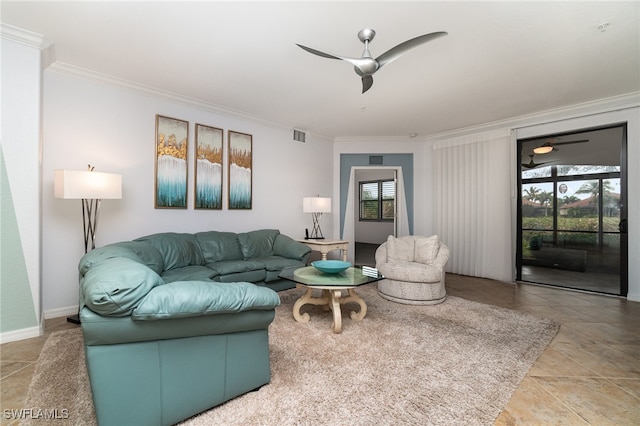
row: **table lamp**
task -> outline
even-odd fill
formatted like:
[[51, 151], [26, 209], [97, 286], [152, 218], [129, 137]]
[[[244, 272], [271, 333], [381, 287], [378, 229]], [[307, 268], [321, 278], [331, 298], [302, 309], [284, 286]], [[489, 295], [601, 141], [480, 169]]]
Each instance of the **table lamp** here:
[[306, 234], [305, 239], [324, 239], [320, 226], [320, 219], [323, 213], [331, 213], [331, 198], [315, 196], [317, 197], [307, 197], [303, 198], [303, 213], [312, 213], [313, 226], [311, 235]]

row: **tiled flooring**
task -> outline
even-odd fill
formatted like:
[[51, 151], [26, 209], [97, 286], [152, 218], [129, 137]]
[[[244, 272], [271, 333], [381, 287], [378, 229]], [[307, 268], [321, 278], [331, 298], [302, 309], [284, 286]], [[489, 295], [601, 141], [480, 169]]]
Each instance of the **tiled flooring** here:
[[4, 410], [8, 409], [37, 408], [24, 406], [29, 385], [42, 347], [51, 333], [57, 331], [80, 327], [66, 321], [66, 317], [45, 320], [45, 332], [42, 336], [8, 343], [0, 345], [0, 409], [1, 414], [0, 425], [16, 425], [20, 423], [16, 420], [12, 420]]
[[[524, 284], [512, 284], [455, 275], [447, 275], [447, 294], [480, 302], [517, 310], [556, 320], [562, 324], [559, 333], [531, 369], [496, 422], [497, 425], [640, 425], [640, 304], [622, 299]], [[0, 348], [1, 374], [1, 409], [23, 408], [26, 392], [40, 351], [48, 335], [54, 331], [75, 327], [63, 318], [46, 321], [46, 334], [41, 337], [3, 344]], [[2, 416], [2, 425], [13, 424]]]
[[508, 284], [487, 280], [448, 274], [446, 287], [448, 294], [480, 302], [512, 309], [555, 320], [561, 324], [560, 331], [529, 372], [496, 422], [497, 425], [640, 425], [640, 303], [627, 301], [623, 299], [526, 284]]

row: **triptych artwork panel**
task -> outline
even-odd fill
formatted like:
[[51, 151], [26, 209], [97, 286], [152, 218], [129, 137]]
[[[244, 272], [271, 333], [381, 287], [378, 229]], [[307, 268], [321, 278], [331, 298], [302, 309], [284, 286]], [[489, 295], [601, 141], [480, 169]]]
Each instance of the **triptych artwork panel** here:
[[[187, 208], [188, 186], [189, 122], [156, 114], [155, 199], [155, 208]], [[224, 129], [195, 123], [195, 150], [194, 209], [222, 210], [223, 206], [224, 157]], [[252, 135], [228, 130], [227, 137], [228, 147], [226, 159], [227, 171], [228, 209], [252, 209], [253, 160], [252, 155]]]

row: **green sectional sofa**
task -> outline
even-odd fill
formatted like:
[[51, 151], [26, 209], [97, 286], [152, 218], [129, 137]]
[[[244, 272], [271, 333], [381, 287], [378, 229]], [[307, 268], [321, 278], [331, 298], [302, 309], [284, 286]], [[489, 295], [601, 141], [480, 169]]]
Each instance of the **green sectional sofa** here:
[[98, 425], [167, 425], [174, 424], [249, 391], [256, 389], [270, 381], [268, 329], [280, 301], [276, 291], [291, 288], [292, 284], [277, 277], [282, 269], [305, 265], [311, 249], [275, 230], [259, 230], [243, 233], [209, 231], [192, 234], [178, 233], [160, 233], [95, 249], [86, 254], [79, 262], [81, 302], [80, 315], [85, 347], [86, 360]]

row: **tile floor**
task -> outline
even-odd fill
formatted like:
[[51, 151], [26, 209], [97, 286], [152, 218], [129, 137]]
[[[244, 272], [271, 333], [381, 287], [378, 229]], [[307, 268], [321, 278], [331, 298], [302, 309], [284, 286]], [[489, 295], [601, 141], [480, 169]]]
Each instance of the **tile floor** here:
[[[447, 275], [448, 294], [480, 302], [517, 310], [556, 320], [562, 324], [559, 333], [531, 369], [497, 420], [495, 425], [640, 425], [640, 304], [622, 299], [525, 284], [512, 284], [456, 275]], [[39, 353], [50, 332], [76, 327], [66, 322], [65, 318], [46, 320], [45, 336], [3, 344], [0, 348], [1, 374], [1, 411], [10, 408], [22, 408]], [[2, 415], [1, 425], [16, 425]]]

